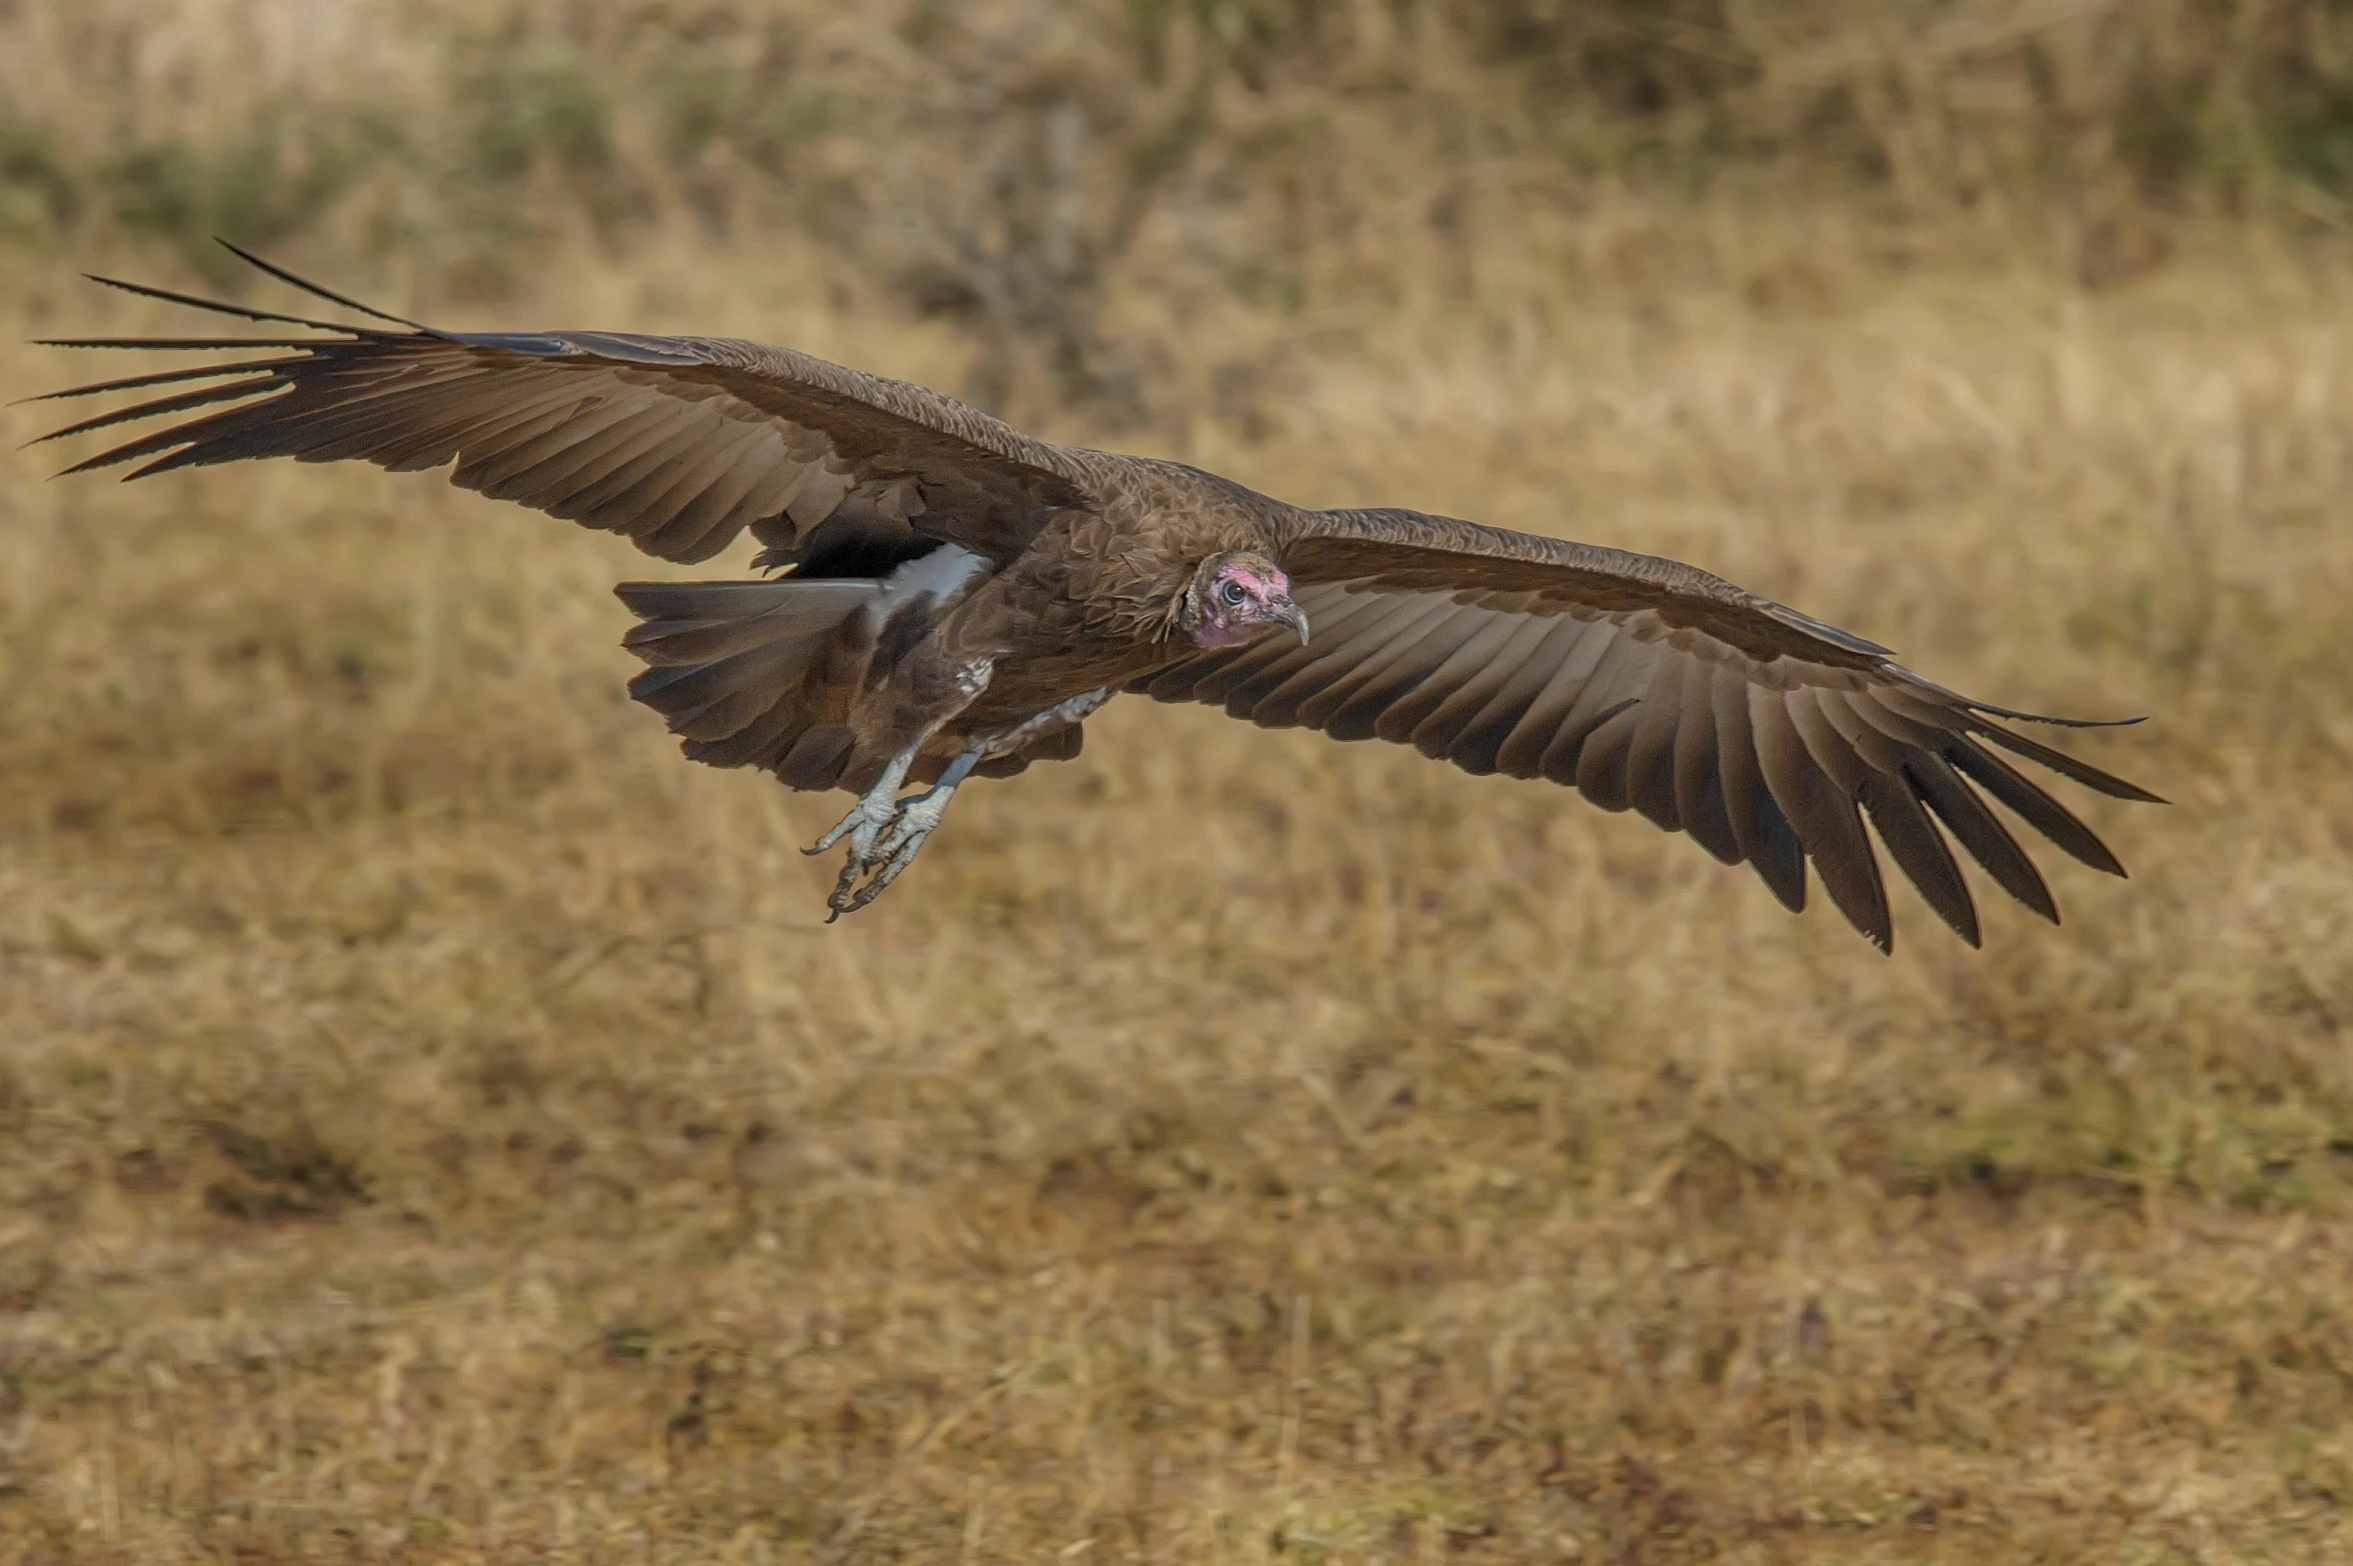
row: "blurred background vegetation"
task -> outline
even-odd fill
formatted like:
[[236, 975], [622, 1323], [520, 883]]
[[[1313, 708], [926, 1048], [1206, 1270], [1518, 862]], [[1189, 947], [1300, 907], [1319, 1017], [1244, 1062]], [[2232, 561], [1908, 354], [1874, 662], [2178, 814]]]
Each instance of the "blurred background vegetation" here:
[[70, 415], [16, 407], [0, 476], [0, 1559], [1262, 1562], [2343, 1560], [2353, 1555], [2353, 591], [2353, 0], [0, 0], [0, 396], [162, 366], [18, 341], [219, 324], [78, 282], [77, 268], [292, 303], [209, 243], [221, 234], [375, 303], [442, 323], [733, 332], [960, 392], [1048, 434], [1184, 458], [1302, 504], [1401, 503], [1681, 557], [1879, 640], [1954, 687], [2036, 710], [2155, 719], [2065, 744], [2178, 802], [2089, 812], [2135, 879], [2052, 865], [2065, 928], [2001, 907], [1971, 953], [1906, 901], [1893, 961], [1638, 820], [1370, 747], [1124, 701], [1094, 720], [1086, 756], [973, 794], [900, 894], [819, 934], [827, 867], [798, 852], [841, 806], [693, 765], [627, 697], [614, 582], [659, 563], [423, 475], [254, 463], [125, 486], [47, 477], [91, 445], [13, 447]]
[[1881, 265], [2022, 249], [2096, 289], [2162, 265], [2185, 218], [2256, 215], [2326, 235], [2353, 215], [2353, 6], [2333, 0], [946, 0], [337, 0], [102, 0], [74, 5], [0, 2], [0, 243], [88, 254], [122, 244], [167, 249], [220, 276], [214, 233], [432, 295], [511, 296], [553, 243], [625, 252], [651, 232], [684, 227], [709, 240], [813, 242], [857, 285], [880, 280], [910, 309], [960, 320], [983, 349], [967, 392], [1001, 408], [1029, 393], [1130, 426], [1150, 418], [1142, 364], [1105, 312], [1122, 285], [1208, 291], [1292, 315], [1436, 274], [1473, 282], [1482, 253], [1521, 251], [1550, 295], [1730, 278], [1766, 304], [1808, 304], [1828, 286], [1804, 266], [1725, 254], [1726, 235], [1578, 223], [1598, 210], [1833, 206]]

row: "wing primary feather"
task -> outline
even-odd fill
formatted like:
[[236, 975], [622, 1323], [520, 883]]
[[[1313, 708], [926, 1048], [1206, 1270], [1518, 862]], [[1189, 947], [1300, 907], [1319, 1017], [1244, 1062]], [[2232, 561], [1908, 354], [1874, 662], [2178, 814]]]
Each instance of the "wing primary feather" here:
[[[59, 477], [102, 469], [158, 453], [179, 449], [200, 450], [210, 433], [231, 426], [237, 417], [248, 413], [256, 406], [273, 405], [287, 395], [290, 388], [282, 387], [265, 395], [258, 403], [242, 404], [202, 418], [171, 426], [108, 449], [60, 471]], [[125, 476], [126, 481], [160, 469], [152, 463]], [[189, 463], [173, 463], [181, 467]]]
[[[1898, 764], [1919, 749], [1938, 754], [1956, 735], [1967, 731], [1971, 723], [1966, 714], [1949, 710], [1937, 715], [1944, 721], [1932, 721], [1920, 711], [1905, 711], [1886, 700], [1884, 687], [1844, 692], [1844, 704], [1853, 717], [1893, 745]], [[1887, 752], [1867, 749], [1865, 755], [1879, 755]]]
[[1983, 738], [2098, 792], [2115, 798], [2146, 803], [2167, 803], [2162, 797], [2086, 763], [2077, 758], [2027, 738], [1996, 724], [1977, 725], [1972, 731]]
[[181, 466], [280, 456], [313, 463], [356, 457], [379, 462], [388, 449], [406, 449], [411, 443], [420, 398], [448, 390], [450, 380], [424, 378], [399, 387], [364, 382], [357, 390], [328, 391], [313, 383], [280, 378], [278, 384], [290, 388], [283, 399], [270, 396], [224, 412], [213, 420], [182, 425], [178, 428], [195, 437], [193, 448], [170, 465]]
[[559, 414], [553, 420], [508, 433], [503, 440], [469, 442], [466, 459], [452, 481], [496, 499], [516, 499], [545, 484], [558, 482], [594, 456], [596, 439], [615, 426], [641, 414], [644, 410], [589, 383], [574, 383], [539, 412]]
[[1777, 804], [1796, 830], [1833, 902], [1857, 930], [1884, 952], [1892, 952], [1892, 931], [1881, 876], [1854, 799], [1842, 793], [1814, 760], [1780, 693], [1752, 690], [1749, 706], [1763, 777]]
[[2022, 774], [1984, 749], [1963, 739], [1945, 751], [1950, 763], [2066, 852], [2091, 867], [2121, 878], [2127, 873], [2106, 845], [2081, 821]]
[[2057, 907], [2038, 869], [1999, 819], [1941, 755], [1923, 753], [1907, 760], [1904, 772], [1921, 798], [1940, 818], [1965, 850], [2017, 901], [2054, 925], [2060, 921]]
[[187, 411], [200, 407], [257, 396], [271, 389], [272, 381], [265, 379], [202, 387], [159, 398], [84, 419], [38, 437], [27, 445], [37, 445], [143, 419]]
[[1873, 771], [1863, 785], [1860, 801], [1892, 858], [1932, 910], [1966, 943], [1974, 948], [1981, 945], [1979, 921], [1967, 884], [1944, 838], [1904, 777]]
[[267, 274], [304, 292], [376, 319], [408, 328], [426, 336], [441, 337], [445, 335], [422, 324], [378, 309], [309, 281], [246, 250], [226, 239], [215, 235], [215, 242], [234, 255]]
[[294, 325], [366, 339], [387, 339], [393, 335], [373, 328], [326, 322], [207, 299], [203, 297], [126, 281], [92, 273], [84, 273], [87, 280], [135, 295], [256, 321]]
[[[339, 346], [334, 340], [311, 337], [274, 339], [226, 338], [105, 337], [101, 338], [58, 338], [29, 340], [35, 346], [81, 349], [165, 350], [199, 350], [222, 351], [255, 348], [319, 348]], [[46, 396], [73, 396], [87, 389], [74, 389]]]
[[[257, 399], [200, 419], [184, 421], [104, 452], [65, 471], [76, 472], [113, 465], [176, 446], [197, 447], [166, 466], [202, 465], [252, 454], [243, 449], [223, 450], [221, 444], [246, 436], [305, 427], [337, 410], [332, 406], [315, 409], [304, 405], [304, 383], [280, 372], [251, 382], [151, 401], [96, 421], [89, 421], [55, 433], [59, 435], [201, 405], [201, 399], [226, 400], [241, 396]], [[138, 477], [164, 468], [151, 466], [127, 477]], [[273, 410], [273, 417], [259, 417], [264, 408]]]
[[[1857, 756], [1867, 770], [1891, 776], [1899, 772], [1904, 759], [1921, 742], [1898, 740], [1884, 726], [1871, 722], [1864, 709], [1875, 706], [1868, 693], [1824, 689], [1814, 692], [1816, 709], [1848, 750]], [[1924, 734], [1931, 750], [1945, 742], [1942, 735]]]
[[280, 381], [285, 389], [159, 433], [160, 444], [185, 439], [185, 447], [126, 476], [125, 481], [179, 468], [279, 456], [312, 463], [355, 457], [373, 458], [397, 429], [387, 430], [382, 409], [346, 410], [336, 405], [303, 407], [305, 389], [299, 383]]
[[400, 416], [384, 421], [368, 444], [365, 458], [391, 472], [429, 471], [447, 465], [458, 455], [460, 439], [473, 438], [484, 412], [485, 400], [478, 388], [468, 393], [461, 387], [440, 407], [402, 410]]
[[[453, 403], [445, 418], [418, 434], [437, 433], [448, 442], [459, 463], [449, 477], [454, 486], [478, 490], [483, 482], [482, 466], [551, 431], [577, 414], [581, 394], [579, 385], [560, 380], [531, 393], [510, 392], [501, 398], [493, 412], [485, 413], [474, 405]], [[485, 385], [485, 393], [496, 394], [495, 386]]]
[[[435, 434], [447, 424], [432, 403], [443, 398], [458, 402], [479, 418], [479, 402], [469, 394], [463, 377], [426, 379], [403, 387], [369, 386], [353, 392], [297, 383], [294, 397], [284, 412], [261, 423], [251, 431], [259, 443], [243, 456], [283, 455], [310, 462], [358, 458], [389, 467], [403, 460], [413, 467], [418, 439]], [[430, 444], [455, 449], [452, 442], [442, 438]]]
[[[309, 355], [296, 355], [259, 360], [221, 362], [125, 377], [12, 400], [7, 406], [18, 406], [198, 380], [276, 370], [313, 361]], [[54, 437], [45, 435], [28, 444]]]

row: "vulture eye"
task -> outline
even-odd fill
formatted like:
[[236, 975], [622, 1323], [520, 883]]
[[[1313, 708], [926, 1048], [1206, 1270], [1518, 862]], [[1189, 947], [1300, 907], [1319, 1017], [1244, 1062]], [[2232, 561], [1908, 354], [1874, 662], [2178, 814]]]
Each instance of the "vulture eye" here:
[[1228, 578], [1220, 587], [1219, 596], [1226, 605], [1234, 607], [1242, 606], [1247, 600], [1247, 594], [1238, 582]]

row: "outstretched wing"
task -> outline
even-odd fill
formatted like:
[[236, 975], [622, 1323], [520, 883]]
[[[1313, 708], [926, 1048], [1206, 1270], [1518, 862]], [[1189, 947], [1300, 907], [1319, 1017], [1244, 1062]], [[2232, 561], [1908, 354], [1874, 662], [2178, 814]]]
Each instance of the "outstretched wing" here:
[[1889, 651], [1679, 563], [1404, 511], [1303, 513], [1280, 557], [1313, 631], [1307, 646], [1285, 638], [1191, 656], [1132, 687], [1164, 700], [1208, 701], [1266, 727], [1308, 726], [1345, 740], [1386, 738], [1480, 774], [1497, 772], [1572, 785], [1605, 810], [1636, 809], [1665, 830], [1687, 832], [1724, 863], [1749, 862], [1786, 907], [1803, 908], [1809, 858], [1841, 913], [1882, 950], [1893, 947], [1889, 912], [1870, 830], [1942, 919], [1973, 946], [1980, 940], [1976, 908], [1945, 837], [1948, 832], [2009, 894], [2054, 923], [2058, 912], [2035, 866], [1983, 799], [1988, 794], [2072, 856], [2113, 875], [2124, 870], [2092, 830], [1989, 747], [2006, 750], [2111, 796], [2155, 802], [2156, 796], [2019, 734], [1997, 719], [2061, 722], [1969, 701], [1896, 665]]
[[648, 554], [682, 563], [710, 558], [748, 527], [769, 549], [762, 563], [818, 557], [874, 576], [939, 540], [1004, 562], [1025, 547], [1055, 508], [1087, 504], [1081, 475], [1061, 453], [966, 405], [918, 386], [863, 374], [795, 352], [738, 340], [583, 332], [452, 334], [383, 315], [236, 251], [272, 275], [402, 330], [319, 322], [120, 283], [111, 286], [218, 312], [335, 335], [205, 339], [70, 339], [57, 346], [277, 350], [268, 357], [221, 361], [72, 388], [51, 397], [193, 385], [55, 431], [48, 440], [152, 418], [192, 414], [74, 465], [68, 473], [146, 459], [129, 477], [248, 458], [361, 459], [398, 472], [454, 464], [457, 485], [628, 537]]

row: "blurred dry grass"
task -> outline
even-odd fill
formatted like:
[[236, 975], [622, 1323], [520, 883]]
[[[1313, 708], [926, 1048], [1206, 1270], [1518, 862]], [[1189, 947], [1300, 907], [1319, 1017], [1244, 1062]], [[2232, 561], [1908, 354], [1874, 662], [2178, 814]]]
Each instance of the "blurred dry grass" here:
[[[2157, 720], [2079, 746], [2179, 803], [2092, 811], [2136, 879], [2055, 869], [2064, 929], [2001, 908], [1973, 955], [1907, 902], [1889, 962], [1819, 909], [1793, 921], [1741, 872], [1563, 794], [1172, 708], [1115, 704], [1080, 762], [974, 790], [900, 890], [843, 927], [815, 927], [824, 874], [796, 853], [833, 807], [689, 765], [626, 699], [612, 580], [655, 570], [620, 546], [411, 477], [276, 465], [114, 487], [46, 482], [47, 450], [0, 466], [0, 1558], [316, 1560], [2215, 1560], [2336, 1558], [2353, 1501], [2353, 867], [2347, 313], [2353, 266], [2280, 225], [2169, 216], [2166, 252], [2122, 277], [1861, 198], [1791, 210], [1549, 186], [1523, 165], [1426, 157], [1334, 173], [1397, 196], [1285, 250], [1277, 287], [1239, 282], [1179, 204], [1154, 207], [1065, 322], [1136, 381], [1146, 444], [1309, 504], [1378, 499], [1680, 555], [1894, 645], [1930, 674], [2006, 703]], [[912, 310], [904, 278], [829, 230], [776, 217], [601, 240], [555, 198], [502, 306], [463, 259], [317, 228], [296, 263], [377, 273], [391, 303], [453, 321], [731, 331], [1050, 410], [1059, 330]], [[0, 313], [38, 333], [180, 323], [73, 282], [62, 254], [0, 270]], [[1114, 385], [1059, 386], [1043, 431], [1083, 439], [1132, 416]], [[0, 386], [45, 390], [87, 365], [10, 346]], [[135, 14], [22, 8], [0, 27]], [[1049, 247], [997, 232], [980, 268]]]

